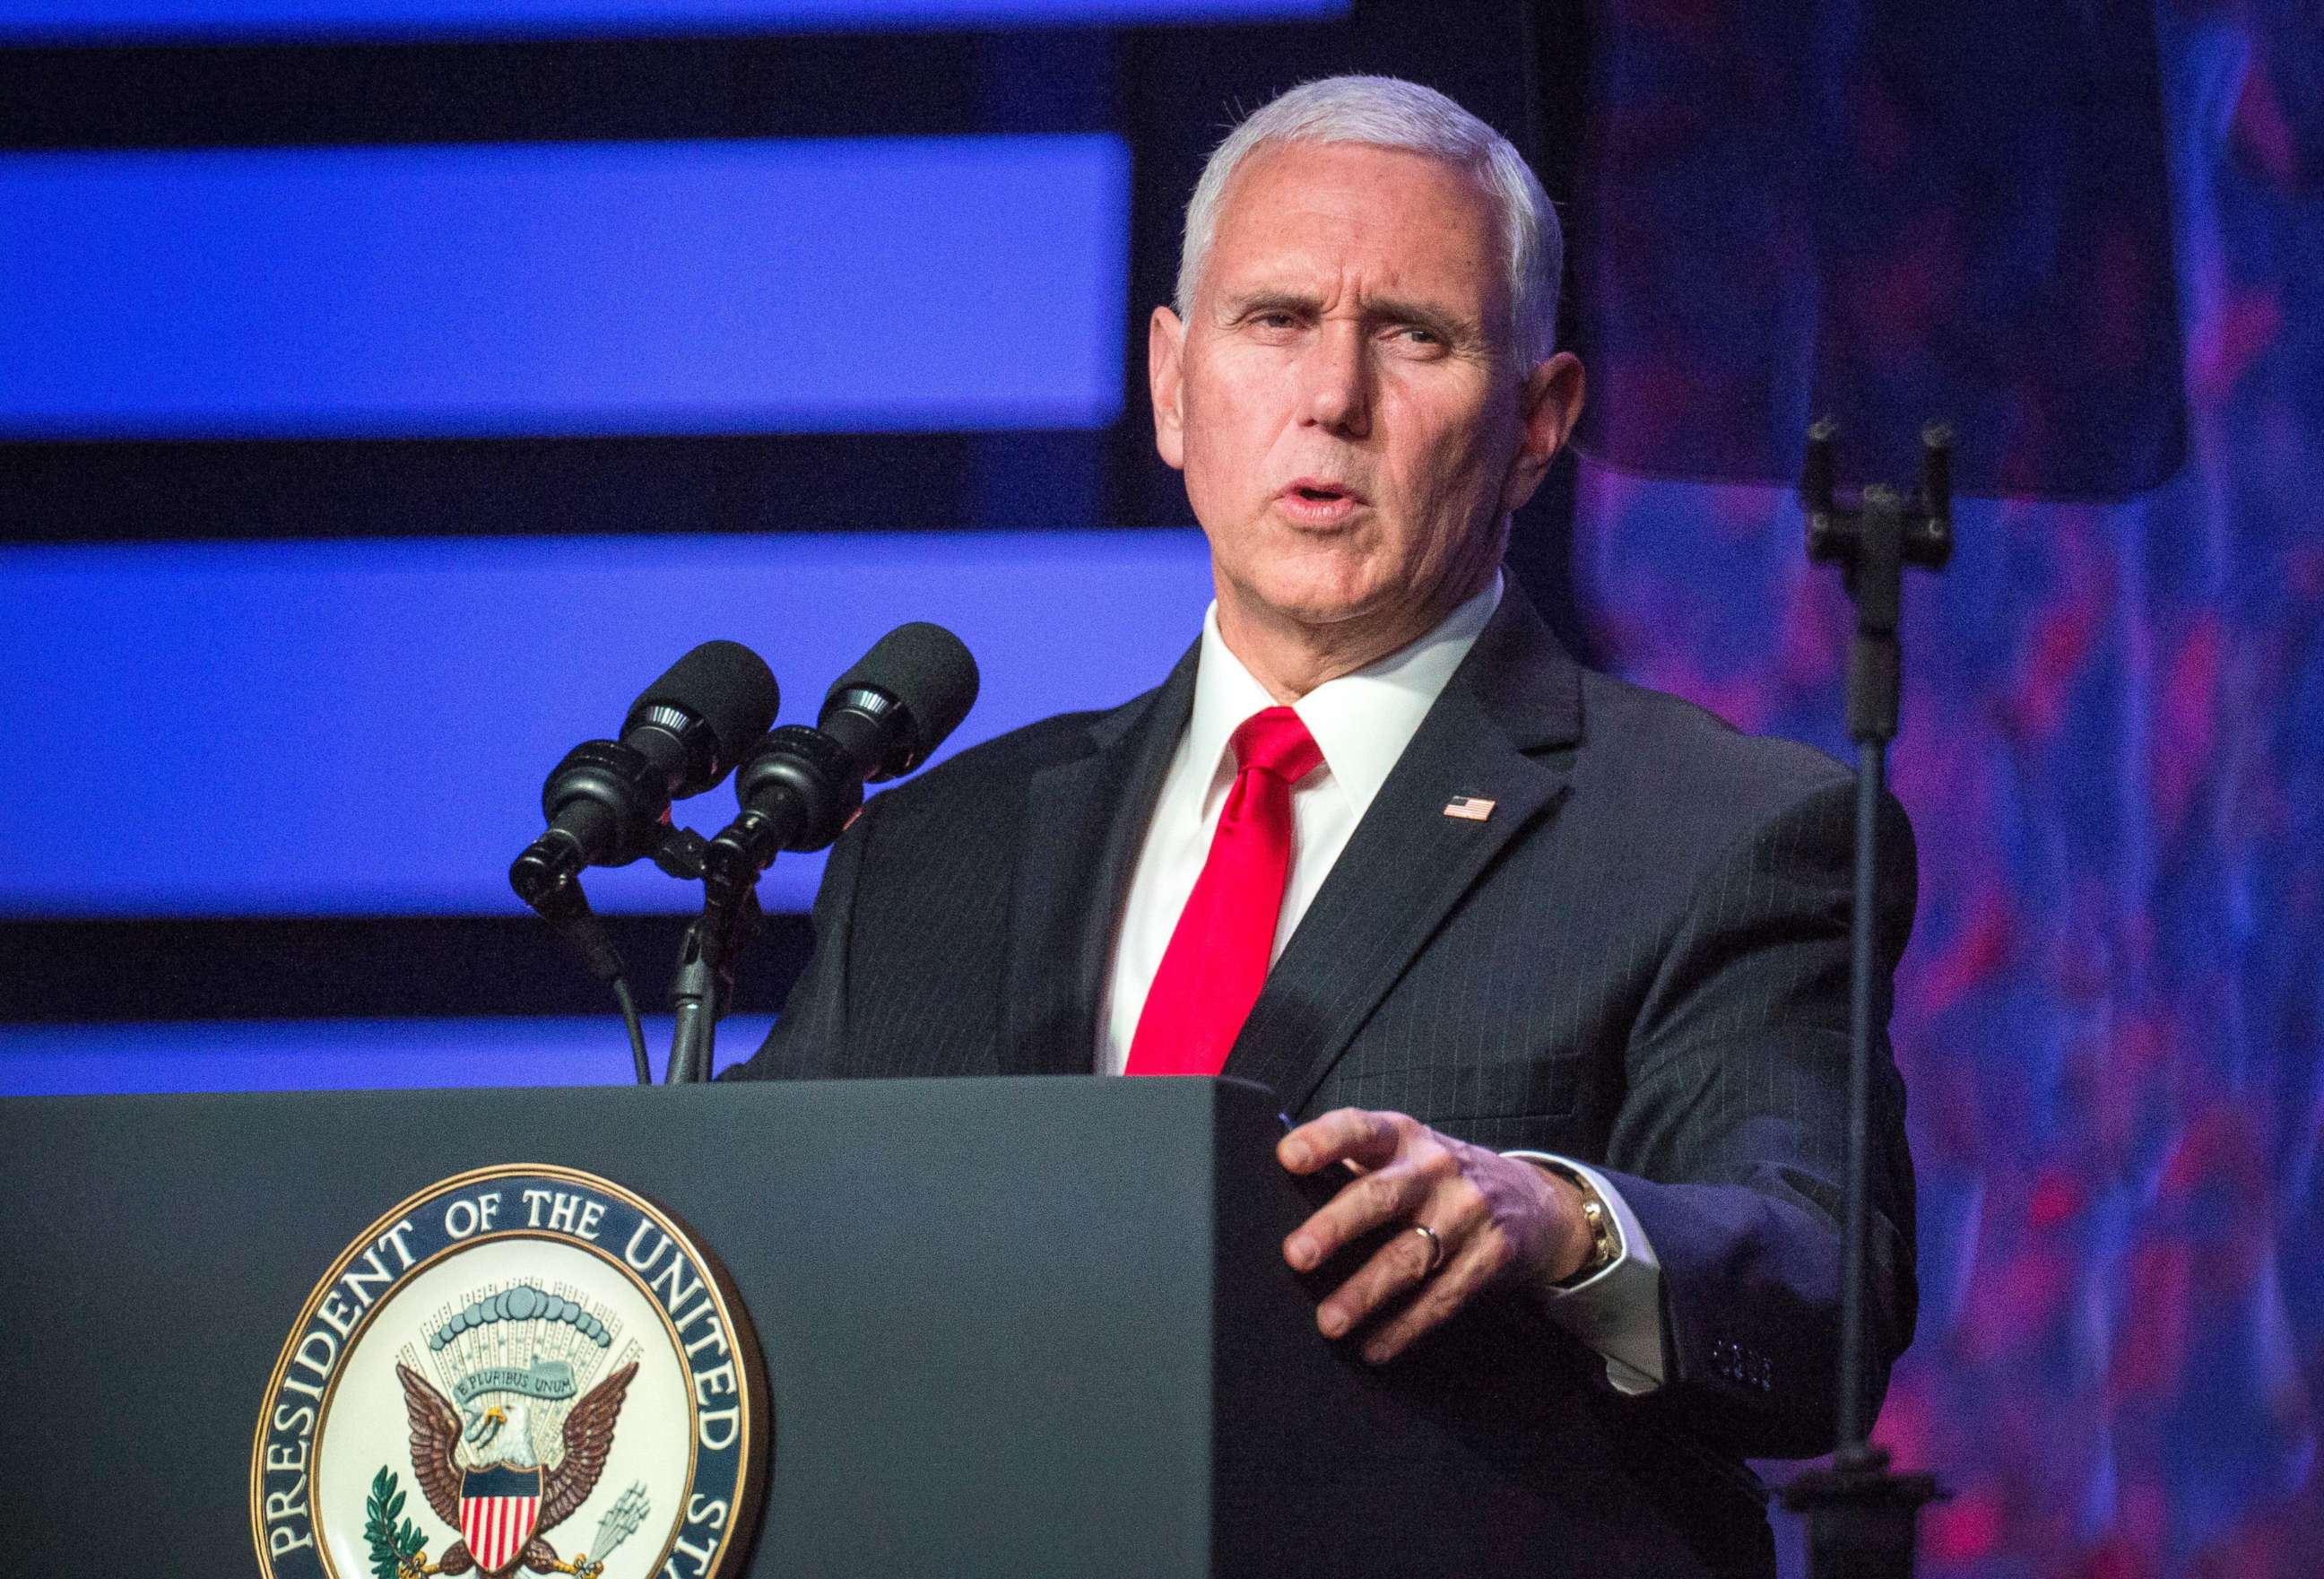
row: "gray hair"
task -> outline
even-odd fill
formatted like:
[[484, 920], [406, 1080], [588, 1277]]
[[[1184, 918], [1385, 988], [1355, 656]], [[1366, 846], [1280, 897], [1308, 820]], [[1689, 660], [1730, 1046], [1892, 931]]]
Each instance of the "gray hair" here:
[[1534, 171], [1506, 138], [1443, 93], [1389, 77], [1349, 75], [1320, 79], [1292, 88], [1245, 118], [1213, 152], [1187, 206], [1175, 306], [1182, 319], [1189, 316], [1200, 275], [1213, 242], [1219, 208], [1231, 178], [1244, 161], [1263, 144], [1299, 142], [1361, 144], [1417, 152], [1452, 163], [1480, 181], [1498, 215], [1504, 242], [1511, 315], [1508, 341], [1529, 368], [1553, 353], [1563, 246], [1561, 225]]

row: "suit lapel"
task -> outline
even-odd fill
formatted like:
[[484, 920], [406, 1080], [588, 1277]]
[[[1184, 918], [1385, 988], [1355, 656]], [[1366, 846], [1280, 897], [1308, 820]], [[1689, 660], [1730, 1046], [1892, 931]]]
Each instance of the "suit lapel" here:
[[1198, 645], [1186, 652], [1161, 688], [1104, 716], [1091, 725], [1091, 752], [1032, 775], [1023, 808], [1009, 944], [1001, 1074], [1089, 1074], [1094, 1066], [1098, 1015], [1116, 922], [1155, 801], [1192, 706]]
[[[1577, 742], [1581, 731], [1580, 672], [1518, 590], [1514, 586], [1383, 785], [1273, 969], [1223, 1072], [1270, 1085], [1289, 1113], [1298, 1112], [1388, 990], [1509, 842], [1550, 813], [1565, 790], [1570, 755], [1554, 750]], [[1456, 796], [1489, 799], [1494, 807], [1482, 821], [1447, 817], [1443, 808]]]

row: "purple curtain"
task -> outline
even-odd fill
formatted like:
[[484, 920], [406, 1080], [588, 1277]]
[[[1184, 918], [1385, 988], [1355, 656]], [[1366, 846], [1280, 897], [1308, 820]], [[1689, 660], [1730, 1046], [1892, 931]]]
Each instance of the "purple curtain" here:
[[[1746, 8], [1668, 3], [1625, 8], [1600, 31], [1594, 73], [1609, 105], [1588, 158], [1580, 231], [1583, 347], [1600, 373], [1577, 529], [1577, 580], [1611, 660], [1634, 678], [1696, 698], [1746, 729], [1785, 733], [1845, 753], [1838, 674], [1850, 614], [1831, 570], [1808, 567], [1788, 491], [1652, 477], [1784, 476], [1811, 408], [1880, 435], [1841, 454], [1907, 483], [1903, 443], [1923, 415], [1952, 415], [1986, 484], [2008, 496], [1960, 501], [1952, 568], [1908, 584], [1905, 715], [1892, 771], [1919, 834], [1923, 899], [1894, 1021], [1921, 1182], [1922, 1323], [1878, 1430], [1905, 1467], [1936, 1469], [1955, 1496], [1923, 1519], [1924, 1574], [2300, 1577], [2324, 1572], [2324, 1480], [2315, 1461], [2324, 1361], [2324, 14], [2303, 0], [2236, 6], [2165, 0], [2156, 12], [2099, 4], [1952, 7], [1960, 28], [1931, 34], [1954, 88], [1930, 93], [1896, 46], [1930, 6]], [[1857, 139], [1766, 189], [1751, 185], [1839, 126]], [[1794, 92], [1855, 106], [1844, 117], [1784, 110]]]

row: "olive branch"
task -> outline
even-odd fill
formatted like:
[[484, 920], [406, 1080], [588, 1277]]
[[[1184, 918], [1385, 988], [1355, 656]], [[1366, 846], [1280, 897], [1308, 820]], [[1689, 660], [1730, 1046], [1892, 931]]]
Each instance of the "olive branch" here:
[[406, 1501], [398, 1476], [383, 1464], [374, 1478], [366, 1504], [365, 1537], [369, 1546], [373, 1579], [394, 1579], [415, 1568], [426, 1545], [425, 1536], [410, 1519], [397, 1524]]

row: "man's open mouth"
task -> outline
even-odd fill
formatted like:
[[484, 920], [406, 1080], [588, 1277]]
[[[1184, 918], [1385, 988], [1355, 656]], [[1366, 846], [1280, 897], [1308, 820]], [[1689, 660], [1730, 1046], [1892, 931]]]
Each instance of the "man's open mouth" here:
[[1362, 496], [1348, 486], [1323, 479], [1300, 478], [1286, 485], [1281, 494], [1287, 499], [1313, 504], [1325, 504], [1340, 502], [1360, 504], [1364, 503]]

